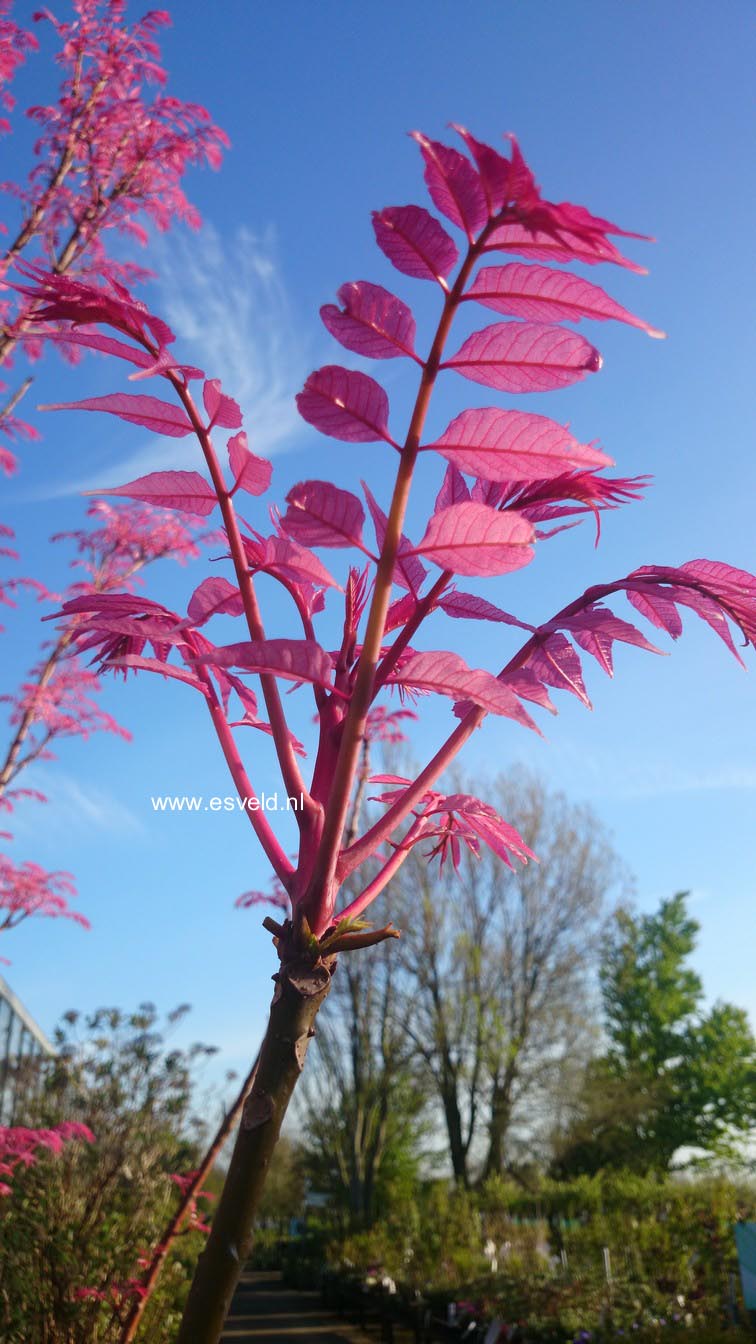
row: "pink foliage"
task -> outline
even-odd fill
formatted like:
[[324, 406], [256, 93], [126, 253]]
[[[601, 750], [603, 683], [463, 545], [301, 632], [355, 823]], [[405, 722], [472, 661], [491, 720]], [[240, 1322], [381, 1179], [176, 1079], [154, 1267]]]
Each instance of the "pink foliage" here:
[[[200, 217], [185, 195], [183, 181], [189, 168], [205, 165], [218, 168], [228, 140], [201, 105], [182, 101], [166, 91], [167, 77], [161, 61], [158, 33], [170, 20], [166, 11], [153, 10], [133, 24], [127, 20], [125, 0], [72, 0], [73, 16], [64, 22], [47, 9], [35, 13], [34, 20], [48, 22], [55, 30], [62, 81], [55, 100], [25, 110], [37, 130], [33, 166], [25, 183], [0, 182], [0, 189], [14, 199], [20, 219], [0, 260], [0, 365], [5, 364], [20, 341], [30, 359], [39, 357], [45, 336], [57, 340], [67, 357], [74, 359], [83, 346], [117, 354], [119, 342], [82, 330], [68, 332], [64, 342], [54, 329], [29, 331], [33, 305], [27, 296], [5, 283], [22, 256], [37, 252], [62, 273], [73, 270], [88, 278], [104, 273], [128, 283], [149, 274], [133, 263], [115, 260], [105, 241], [115, 231], [146, 244], [148, 223], [163, 231], [178, 219], [196, 228]], [[0, 0], [0, 112], [12, 112], [15, 103], [7, 87], [20, 63], [39, 46], [35, 37], [10, 17], [10, 0]], [[0, 430], [10, 439], [37, 433], [9, 409], [0, 410]], [[16, 466], [12, 452], [0, 448], [0, 470], [11, 471]], [[0, 115], [0, 133], [11, 128], [7, 118]], [[144, 352], [137, 352], [132, 361], [144, 365]]]
[[[245, 809], [275, 873], [275, 897], [288, 914], [277, 935], [292, 956], [302, 955], [304, 931], [333, 951], [385, 937], [338, 926], [362, 913], [389, 882], [415, 844], [427, 840], [442, 863], [487, 844], [507, 863], [532, 857], [517, 833], [482, 800], [436, 792], [436, 782], [489, 712], [538, 730], [528, 706], [555, 712], [550, 692], [562, 689], [590, 705], [581, 655], [588, 654], [610, 675], [616, 643], [658, 652], [643, 632], [606, 604], [618, 592], [651, 624], [677, 639], [684, 606], [707, 622], [739, 658], [734, 635], [756, 643], [756, 579], [725, 564], [697, 560], [676, 568], [650, 566], [588, 591], [540, 625], [523, 621], [482, 596], [457, 590], [455, 574], [483, 578], [513, 571], [533, 560], [539, 542], [592, 515], [598, 524], [602, 514], [641, 496], [646, 480], [601, 474], [612, 460], [593, 443], [583, 445], [559, 421], [496, 405], [462, 411], [433, 443], [422, 439], [436, 380], [448, 369], [503, 392], [537, 392], [566, 387], [602, 367], [599, 351], [565, 322], [614, 319], [660, 336], [595, 285], [549, 266], [518, 262], [478, 268], [492, 251], [514, 252], [534, 262], [610, 263], [641, 270], [618, 252], [611, 235], [637, 237], [578, 205], [545, 199], [513, 136], [503, 154], [457, 126], [466, 153], [417, 134], [431, 201], [463, 236], [462, 252], [441, 222], [420, 205], [391, 207], [373, 216], [378, 245], [399, 273], [439, 284], [443, 309], [424, 361], [415, 352], [416, 322], [405, 300], [364, 279], [343, 286], [321, 315], [328, 329], [350, 352], [380, 361], [402, 354], [423, 365], [405, 438], [395, 441], [388, 429], [389, 399], [378, 381], [359, 371], [329, 364], [311, 374], [297, 400], [302, 417], [325, 435], [353, 444], [386, 442], [398, 469], [388, 513], [364, 485], [377, 555], [365, 543], [365, 511], [359, 497], [327, 481], [309, 479], [290, 489], [284, 516], [271, 509], [275, 532], [266, 537], [236, 516], [233, 497], [240, 487], [261, 494], [270, 479], [270, 467], [249, 453], [237, 405], [213, 379], [204, 383], [201, 406], [189, 386], [197, 374], [170, 357], [171, 332], [117, 285], [89, 285], [35, 272], [25, 290], [42, 323], [72, 323], [124, 345], [111, 353], [159, 379], [171, 399], [110, 397], [95, 399], [101, 408], [146, 424], [152, 415], [195, 435], [212, 489], [197, 473], [159, 473], [163, 502], [181, 511], [194, 490], [204, 509], [219, 504], [233, 574], [204, 580], [190, 600], [187, 620], [152, 603], [106, 594], [67, 602], [62, 610], [80, 650], [98, 649], [102, 667], [159, 671], [201, 692], [240, 796], [255, 797], [232, 730], [250, 725], [272, 736], [287, 793], [301, 795], [299, 852], [293, 864], [261, 810]], [[417, 700], [431, 694], [453, 702], [453, 726], [414, 780], [393, 780], [381, 815], [354, 838], [346, 822], [361, 787], [363, 754], [370, 740], [403, 737], [405, 709], [390, 709], [390, 694]], [[494, 621], [514, 644], [499, 671], [473, 667], [456, 652], [427, 645], [423, 623], [435, 612], [452, 619]], [[281, 688], [292, 685], [313, 697], [319, 734], [312, 772], [306, 779], [283, 707]], [[266, 573], [286, 589], [301, 635], [274, 635], [263, 625], [255, 578]], [[440, 485], [429, 493], [424, 533], [417, 541], [405, 531], [414, 470], [420, 451], [441, 465]], [[459, 307], [472, 300], [507, 318], [472, 334], [451, 357], [446, 348]], [[198, 630], [219, 613], [245, 622], [241, 638], [218, 648]], [[351, 549], [365, 568], [349, 565], [343, 589], [310, 548]], [[327, 603], [343, 602], [343, 634], [336, 650], [318, 638], [317, 619]], [[370, 858], [372, 875], [351, 903], [338, 909], [339, 888]], [[211, 435], [215, 426], [239, 429], [229, 445], [230, 478], [226, 477]], [[232, 692], [245, 705], [242, 721], [227, 717]], [[266, 717], [259, 717], [249, 678], [258, 682]], [[240, 904], [258, 904], [262, 893], [248, 892]]]
[[49, 872], [37, 864], [29, 862], [14, 864], [6, 855], [0, 855], [0, 931], [12, 929], [28, 917], [67, 918], [86, 928], [90, 928], [89, 922], [84, 916], [70, 908], [68, 898], [77, 894], [70, 874], [63, 872]]

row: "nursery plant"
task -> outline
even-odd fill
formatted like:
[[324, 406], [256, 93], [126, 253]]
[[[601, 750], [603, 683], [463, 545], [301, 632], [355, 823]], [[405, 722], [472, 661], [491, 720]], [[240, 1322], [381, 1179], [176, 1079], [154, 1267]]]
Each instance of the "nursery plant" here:
[[[394, 425], [384, 387], [367, 373], [333, 363], [312, 372], [297, 400], [301, 416], [324, 434], [354, 445], [377, 444], [396, 463], [392, 497], [381, 504], [366, 487], [364, 500], [330, 480], [310, 479], [293, 486], [269, 527], [260, 499], [269, 489], [272, 466], [249, 449], [238, 404], [218, 380], [183, 362], [170, 329], [113, 275], [95, 283], [24, 265], [19, 289], [35, 330], [52, 340], [101, 351], [139, 382], [158, 379], [164, 394], [126, 390], [47, 408], [106, 413], [161, 435], [195, 437], [201, 470], [159, 471], [113, 488], [111, 494], [222, 522], [227, 568], [204, 579], [180, 613], [136, 593], [88, 593], [63, 604], [63, 620], [76, 623], [73, 644], [107, 670], [159, 674], [202, 697], [247, 817], [273, 870], [278, 916], [265, 918], [279, 958], [269, 1022], [221, 1199], [197, 1270], [178, 1338], [181, 1344], [216, 1342], [250, 1242], [252, 1221], [275, 1143], [339, 956], [361, 954], [399, 931], [368, 924], [370, 906], [418, 844], [429, 859], [458, 864], [463, 845], [475, 853], [485, 844], [512, 866], [534, 857], [513, 827], [482, 798], [439, 790], [439, 779], [489, 713], [536, 732], [535, 710], [555, 710], [550, 693], [563, 690], [588, 705], [582, 654], [611, 674], [614, 642], [655, 649], [644, 632], [608, 603], [623, 595], [633, 615], [676, 640], [687, 608], [707, 622], [739, 660], [734, 633], [751, 645], [756, 637], [756, 578], [723, 562], [695, 559], [677, 567], [652, 564], [589, 588], [546, 620], [532, 625], [464, 587], [465, 579], [499, 578], [532, 562], [538, 545], [584, 514], [595, 516], [641, 495], [645, 480], [606, 474], [612, 462], [595, 443], [581, 443], [562, 423], [491, 397], [562, 389], [600, 370], [599, 350], [569, 323], [614, 320], [660, 335], [592, 282], [553, 263], [638, 267], [621, 252], [614, 238], [639, 238], [581, 206], [544, 197], [513, 136], [505, 154], [455, 126], [462, 149], [416, 134], [430, 198], [445, 222], [420, 205], [391, 206], [373, 215], [377, 245], [400, 274], [436, 287], [439, 309], [434, 331], [420, 336], [408, 302], [371, 281], [348, 282], [320, 313], [329, 332], [352, 356], [405, 360], [417, 390], [407, 426]], [[365, 734], [397, 697], [422, 703], [428, 693], [450, 700], [455, 724], [414, 778], [377, 776], [381, 813], [354, 836], [347, 834]], [[424, 626], [431, 613], [506, 627], [507, 650], [496, 670], [473, 668], [452, 648], [429, 648]], [[260, 805], [254, 748], [241, 752], [261, 732], [273, 740], [285, 792], [297, 801], [298, 848], [293, 860]], [[426, 419], [437, 382], [461, 376], [488, 390], [484, 405], [461, 411], [437, 438], [426, 435]], [[438, 493], [421, 537], [405, 534], [407, 508], [420, 455], [430, 455], [439, 465]], [[292, 732], [281, 692], [294, 687], [313, 697], [317, 723], [311, 766]], [[258, 575], [275, 580], [302, 630], [297, 637], [271, 629], [258, 600]], [[206, 625], [220, 615], [239, 620], [238, 639], [218, 644], [207, 638]], [[458, 343], [453, 330], [461, 310], [496, 317]], [[338, 648], [327, 645], [328, 617], [338, 603], [344, 615]], [[317, 553], [347, 551], [345, 567], [336, 578]]]

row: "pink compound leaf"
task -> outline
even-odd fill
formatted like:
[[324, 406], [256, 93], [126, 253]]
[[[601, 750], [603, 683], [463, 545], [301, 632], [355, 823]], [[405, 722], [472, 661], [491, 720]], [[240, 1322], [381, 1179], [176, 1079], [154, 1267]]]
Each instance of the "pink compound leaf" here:
[[378, 245], [394, 266], [402, 273], [415, 278], [436, 281], [446, 289], [445, 280], [456, 263], [459, 255], [455, 243], [435, 217], [422, 207], [407, 205], [386, 208], [373, 214], [373, 225]]
[[533, 481], [553, 478], [571, 470], [612, 465], [612, 460], [597, 448], [579, 443], [567, 428], [546, 417], [525, 412], [495, 408], [465, 410], [453, 420], [437, 441], [424, 447], [438, 452], [460, 470], [488, 481]]
[[453, 572], [470, 576], [486, 576], [511, 572], [529, 563], [533, 556], [533, 528], [526, 520], [513, 513], [501, 512], [486, 505], [470, 501], [450, 506], [431, 517], [424, 536], [414, 552]]
[[572, 274], [542, 266], [511, 263], [502, 267], [486, 267], [479, 272], [465, 297], [504, 315], [545, 323], [576, 322], [584, 318], [602, 321], [615, 320], [638, 328], [653, 337], [662, 338], [664, 334], [630, 312], [614, 300], [600, 287]]
[[229, 464], [234, 477], [233, 493], [239, 488], [254, 496], [262, 495], [269, 487], [272, 474], [272, 464], [266, 459], [257, 456], [250, 451], [247, 445], [247, 434], [242, 431], [228, 440]]
[[160, 435], [172, 437], [182, 437], [193, 432], [192, 424], [182, 408], [149, 395], [117, 393], [105, 396], [90, 398], [77, 402], [51, 404], [38, 407], [45, 411], [70, 410], [101, 412], [112, 414], [123, 420], [140, 426]]
[[337, 296], [342, 308], [331, 305], [324, 305], [319, 312], [327, 331], [346, 348], [365, 357], [381, 360], [407, 356], [420, 362], [414, 350], [416, 326], [412, 312], [406, 304], [381, 286], [364, 281], [342, 284]]
[[364, 509], [358, 497], [326, 481], [310, 480], [295, 485], [286, 496], [287, 510], [281, 521], [281, 528], [294, 540], [305, 546], [336, 547], [362, 547], [362, 531], [365, 519]]
[[465, 232], [470, 242], [488, 220], [488, 201], [478, 173], [467, 158], [457, 150], [429, 139], [420, 132], [413, 132], [412, 136], [419, 146], [425, 163], [425, 181], [434, 204], [444, 215]]
[[311, 374], [296, 399], [298, 410], [303, 419], [328, 436], [349, 442], [370, 442], [382, 439], [393, 444], [388, 431], [388, 398], [382, 387], [367, 375], [335, 365], [327, 365]]
[[387, 679], [386, 685], [395, 685], [409, 692], [430, 692], [456, 699], [462, 695], [472, 703], [494, 714], [512, 718], [524, 726], [538, 731], [537, 726], [521, 705], [516, 695], [494, 675], [486, 671], [471, 669], [459, 655], [445, 651], [428, 651], [412, 654]]
[[218, 502], [217, 496], [208, 482], [196, 471], [161, 471], [146, 475], [124, 485], [89, 493], [118, 495], [165, 508], [206, 517], [212, 512]]
[[244, 610], [243, 600], [239, 589], [221, 576], [206, 578], [195, 590], [188, 604], [187, 613], [193, 625], [200, 626], [216, 614], [242, 615]]
[[507, 392], [541, 392], [569, 385], [584, 378], [587, 372], [597, 372], [602, 363], [600, 353], [580, 335], [557, 326], [548, 326], [527, 322], [507, 322], [494, 324], [471, 335], [450, 360], [440, 367], [454, 369], [468, 379]]

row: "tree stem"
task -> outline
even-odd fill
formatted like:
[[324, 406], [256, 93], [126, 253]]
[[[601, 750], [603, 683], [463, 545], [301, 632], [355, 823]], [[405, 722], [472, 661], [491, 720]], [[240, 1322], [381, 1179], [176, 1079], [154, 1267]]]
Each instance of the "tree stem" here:
[[300, 1074], [318, 1010], [329, 992], [332, 966], [321, 960], [313, 964], [303, 961], [286, 961], [279, 971], [266, 1034], [262, 1044], [255, 1081], [243, 1109], [242, 1118], [226, 1181], [213, 1219], [207, 1243], [197, 1265], [176, 1344], [218, 1344], [231, 1299], [252, 1243], [253, 1223], [271, 1159], [288, 1105]]

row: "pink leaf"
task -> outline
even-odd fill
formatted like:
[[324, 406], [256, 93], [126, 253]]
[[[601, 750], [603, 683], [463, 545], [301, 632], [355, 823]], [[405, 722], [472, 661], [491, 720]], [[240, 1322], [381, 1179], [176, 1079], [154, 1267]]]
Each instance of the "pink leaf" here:
[[453, 241], [436, 218], [422, 207], [410, 205], [402, 207], [389, 207], [373, 214], [373, 224], [378, 246], [399, 271], [412, 277], [437, 281], [442, 284], [458, 260], [458, 251]]
[[662, 652], [648, 641], [644, 635], [631, 624], [617, 617], [608, 609], [598, 604], [593, 604], [573, 616], [560, 622], [561, 628], [568, 630], [577, 644], [587, 652], [593, 655], [608, 674], [613, 676], [612, 644], [618, 640], [658, 654]]
[[302, 418], [328, 436], [350, 442], [369, 442], [381, 439], [392, 442], [388, 433], [388, 399], [382, 387], [367, 375], [335, 365], [327, 365], [310, 375], [303, 390], [295, 399]]
[[438, 606], [449, 616], [456, 619], [471, 619], [492, 621], [531, 630], [532, 628], [485, 599], [476, 595], [460, 592], [454, 589], [439, 599]]
[[324, 481], [305, 481], [293, 487], [286, 497], [288, 509], [281, 521], [281, 526], [296, 541], [307, 546], [333, 547], [358, 546], [362, 545], [362, 532], [365, 516], [361, 501], [353, 494]]
[[328, 687], [331, 678], [332, 664], [330, 656], [316, 641], [279, 638], [260, 641], [249, 641], [219, 647], [211, 653], [203, 654], [199, 660], [222, 667], [238, 667], [258, 673], [269, 673], [280, 678], [297, 682], [309, 682]]
[[523, 667], [511, 672], [499, 675], [499, 679], [511, 689], [520, 698], [536, 704], [556, 716], [557, 710], [549, 696], [545, 686], [534, 673]]
[[453, 357], [441, 367], [455, 369], [464, 376], [476, 382], [508, 392], [539, 392], [565, 386], [580, 380], [589, 372], [596, 372], [601, 366], [601, 355], [592, 345], [576, 333], [557, 327], [532, 323], [506, 322], [495, 324], [471, 335]]
[[569, 470], [611, 465], [611, 459], [593, 446], [580, 444], [567, 429], [547, 417], [520, 411], [491, 408], [465, 410], [454, 419], [437, 441], [426, 447], [437, 451], [460, 470], [490, 481], [540, 480], [554, 478]]
[[441, 488], [436, 499], [433, 512], [435, 513], [454, 504], [468, 501], [471, 497], [470, 490], [461, 473], [454, 464], [449, 463], [445, 472]]
[[668, 593], [649, 584], [645, 586], [639, 585], [628, 590], [626, 595], [631, 605], [652, 624], [657, 628], [665, 630], [674, 640], [682, 634], [682, 619], [674, 603]]
[[482, 670], [471, 669], [459, 655], [444, 651], [429, 651], [411, 655], [387, 680], [387, 684], [393, 684], [417, 691], [433, 692], [455, 699], [462, 696], [474, 704], [492, 713], [512, 718], [524, 725], [536, 729], [534, 722], [523, 708], [514, 693], [492, 674]]
[[425, 179], [432, 201], [442, 213], [467, 234], [470, 241], [483, 228], [488, 218], [488, 203], [480, 178], [468, 159], [458, 151], [439, 142], [430, 140], [421, 133], [414, 132], [413, 137], [420, 147], [425, 164]]
[[206, 696], [209, 689], [204, 683], [185, 668], [166, 663], [161, 660], [148, 658], [132, 654], [126, 654], [109, 660], [108, 667], [114, 668], [150, 671], [161, 675], [166, 678], [175, 679], [191, 686]]
[[533, 557], [532, 543], [534, 535], [532, 526], [516, 514], [499, 511], [483, 504], [467, 502], [451, 506], [432, 516], [428, 524], [425, 535], [414, 551], [445, 569], [468, 576], [485, 576], [510, 572], [527, 564]]
[[193, 593], [188, 605], [187, 612], [193, 624], [198, 626], [203, 624], [215, 614], [228, 614], [236, 616], [243, 614], [244, 606], [240, 590], [222, 577], [211, 577], [204, 580]]
[[205, 382], [203, 388], [203, 400], [205, 408], [210, 420], [210, 428], [216, 425], [223, 428], [238, 429], [242, 423], [242, 412], [237, 402], [222, 392], [220, 380], [212, 379]]
[[581, 663], [578, 654], [565, 636], [559, 633], [554, 633], [538, 645], [527, 661], [526, 667], [541, 681], [558, 689], [566, 690], [577, 696], [588, 709], [592, 708], [583, 680]]
[[272, 472], [272, 464], [266, 459], [257, 456], [248, 449], [246, 432], [242, 431], [228, 440], [229, 464], [234, 477], [234, 490], [241, 489], [255, 496], [263, 494], [269, 488]]
[[193, 432], [192, 425], [182, 408], [148, 395], [118, 393], [105, 396], [92, 398], [72, 403], [60, 403], [43, 406], [39, 410], [76, 410], [105, 412], [115, 415], [125, 421], [139, 425], [158, 434], [173, 437], [182, 437]]
[[64, 344], [75, 344], [123, 359], [143, 369], [150, 369], [155, 363], [154, 356], [142, 348], [129, 345], [124, 342], [97, 331], [87, 331], [83, 329], [69, 328], [62, 332], [55, 333], [54, 338]]
[[511, 856], [515, 857], [525, 864], [528, 860], [537, 858], [525, 843], [516, 829], [504, 821], [494, 808], [473, 796], [462, 794], [454, 794], [442, 798], [424, 814], [428, 816], [445, 814], [454, 819], [462, 838], [465, 839], [464, 830], [468, 830], [481, 839], [511, 868]]
[[653, 337], [663, 337], [664, 333], [652, 327], [616, 302], [598, 286], [566, 272], [542, 266], [511, 263], [502, 267], [486, 267], [479, 272], [465, 297], [503, 314], [536, 322], [578, 321], [585, 318], [603, 321], [612, 319], [637, 327]]
[[488, 204], [489, 214], [493, 216], [499, 213], [504, 205], [510, 199], [512, 180], [512, 168], [510, 161], [490, 146], [477, 140], [463, 127], [454, 123], [453, 127], [462, 138], [475, 161]]
[[[407, 588], [410, 593], [417, 594], [423, 584], [427, 571], [415, 553], [411, 543], [403, 533], [400, 540], [393, 578], [399, 586]], [[387, 524], [387, 518], [363, 480], [362, 484], [375, 529], [378, 551], [383, 550]]]
[[280, 575], [297, 585], [304, 583], [321, 588], [339, 587], [337, 582], [318, 558], [309, 550], [295, 542], [280, 536], [273, 536], [266, 538], [242, 538], [251, 569]]
[[215, 492], [209, 484], [199, 473], [192, 471], [159, 471], [137, 479], [125, 485], [87, 493], [107, 494], [123, 496], [165, 508], [172, 509], [205, 517], [209, 515], [218, 502]]
[[384, 629], [384, 634], [388, 634], [393, 630], [405, 625], [409, 619], [414, 616], [418, 602], [417, 594], [409, 590], [400, 598], [391, 603], [388, 609]]
[[608, 239], [597, 234], [586, 236], [562, 230], [555, 234], [532, 228], [520, 223], [505, 223], [496, 228], [487, 240], [484, 251], [509, 251], [538, 260], [577, 261], [587, 264], [614, 263], [640, 274], [646, 274], [645, 269], [624, 257]]
[[344, 347], [361, 355], [375, 359], [388, 359], [403, 355], [415, 358], [414, 345], [416, 327], [414, 318], [408, 306], [381, 286], [362, 281], [345, 284], [339, 290], [337, 296], [344, 310], [326, 304], [320, 311], [321, 319], [328, 330]]

